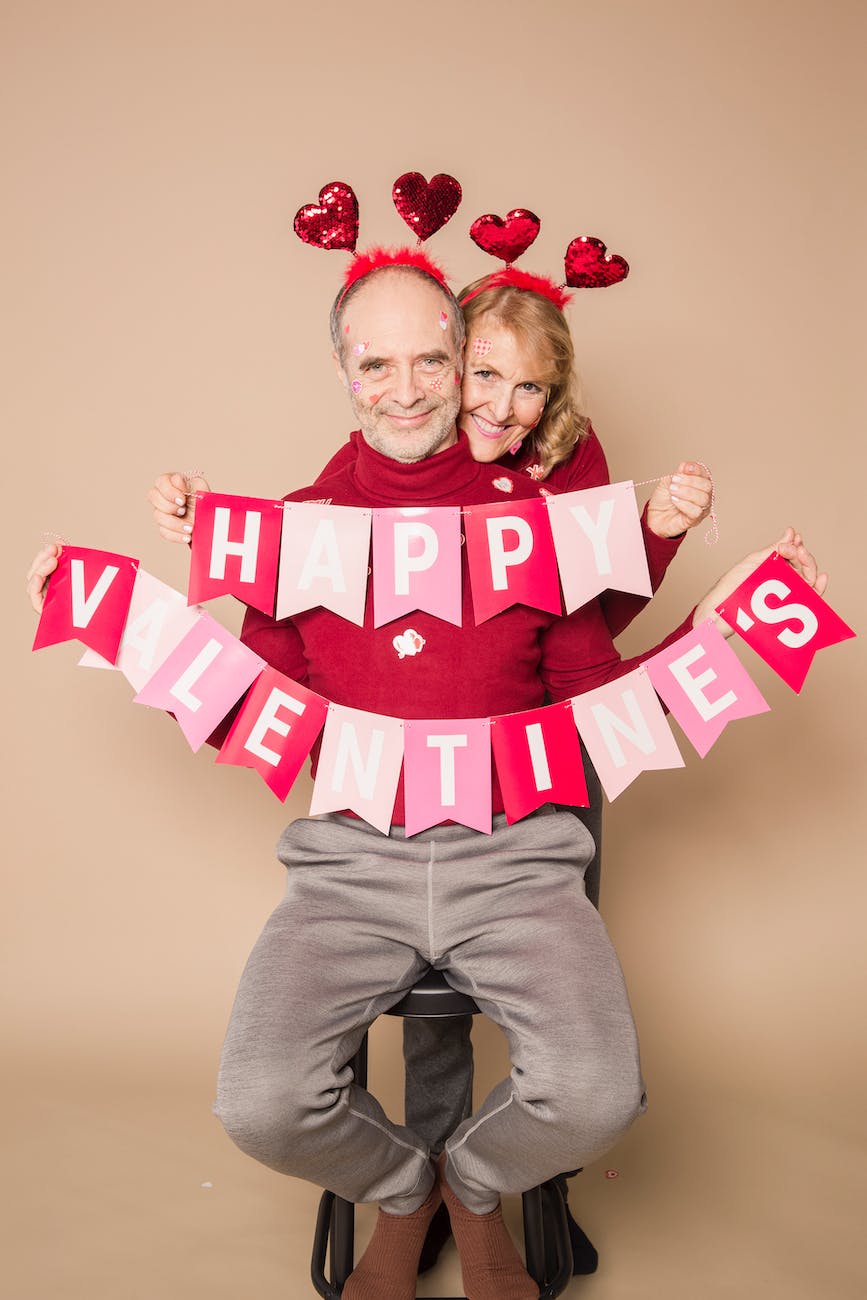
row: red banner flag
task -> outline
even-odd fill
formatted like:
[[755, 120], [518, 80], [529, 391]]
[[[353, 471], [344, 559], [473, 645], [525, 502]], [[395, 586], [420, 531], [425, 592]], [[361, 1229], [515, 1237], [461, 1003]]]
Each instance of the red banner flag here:
[[131, 557], [99, 550], [64, 545], [56, 569], [50, 577], [43, 607], [32, 649], [36, 650], [68, 640], [78, 640], [114, 665], [117, 659], [121, 639], [129, 609], [139, 561]]
[[269, 666], [259, 676], [246, 698], [217, 756], [216, 762], [251, 768], [257, 771], [279, 800], [285, 800], [325, 722], [328, 706], [326, 700]]
[[477, 625], [516, 603], [558, 614], [561, 610], [559, 578], [553, 541], [546, 502], [542, 498], [508, 503], [496, 503], [465, 508], [463, 513], [475, 619]]
[[188, 603], [193, 604], [227, 594], [234, 596], [270, 616], [274, 609], [282, 523], [282, 502], [207, 492], [199, 495], [196, 503], [195, 526], [192, 535]]
[[773, 552], [716, 610], [795, 692], [799, 693], [815, 655], [819, 650], [855, 636], [854, 632], [815, 591], [778, 553]]
[[502, 715], [491, 719], [491, 739], [507, 820], [511, 825], [545, 803], [554, 802], [586, 807], [589, 802], [580, 744], [570, 700], [559, 704], [516, 714]]

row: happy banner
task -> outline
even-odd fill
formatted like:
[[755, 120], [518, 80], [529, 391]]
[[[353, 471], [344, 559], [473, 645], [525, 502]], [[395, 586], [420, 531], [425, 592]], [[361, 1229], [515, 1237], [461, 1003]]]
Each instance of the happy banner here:
[[371, 511], [363, 509], [305, 502], [284, 504], [276, 619], [281, 619], [318, 606], [324, 607], [360, 626], [364, 623], [371, 527]]
[[460, 507], [374, 509], [372, 530], [374, 583], [374, 627], [382, 626], [410, 612], [424, 611], [460, 627], [462, 618]]

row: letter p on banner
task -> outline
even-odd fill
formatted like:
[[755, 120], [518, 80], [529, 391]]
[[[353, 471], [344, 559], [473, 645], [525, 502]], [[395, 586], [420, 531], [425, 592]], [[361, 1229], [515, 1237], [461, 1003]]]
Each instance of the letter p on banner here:
[[139, 561], [131, 557], [92, 549], [64, 546], [56, 569], [50, 578], [43, 608], [32, 649], [36, 650], [68, 640], [78, 640], [114, 665], [117, 660], [119, 648], [131, 601]]
[[821, 649], [854, 637], [855, 633], [795, 570], [775, 551], [745, 580], [737, 590], [717, 607], [717, 611], [755, 651], [795, 692], [799, 693], [816, 653]]

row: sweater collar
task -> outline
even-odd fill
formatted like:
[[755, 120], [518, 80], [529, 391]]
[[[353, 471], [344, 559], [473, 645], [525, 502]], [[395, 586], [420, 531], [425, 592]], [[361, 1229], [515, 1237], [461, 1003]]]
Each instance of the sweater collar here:
[[455, 495], [477, 480], [481, 467], [471, 458], [467, 436], [459, 431], [458, 440], [454, 445], [417, 462], [408, 464], [390, 459], [374, 449], [366, 442], [360, 432], [351, 434], [358, 452], [353, 471], [358, 486], [369, 500], [387, 504], [403, 504], [408, 500], [431, 503], [443, 500], [453, 501]]

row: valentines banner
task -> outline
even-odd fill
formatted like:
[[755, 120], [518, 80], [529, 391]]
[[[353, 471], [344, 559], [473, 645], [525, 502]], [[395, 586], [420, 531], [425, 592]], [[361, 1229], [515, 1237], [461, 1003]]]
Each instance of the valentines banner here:
[[283, 502], [201, 492], [197, 499], [191, 545], [191, 564], [188, 593], [190, 605], [229, 593], [268, 615], [273, 613], [276, 588], [282, 524]]
[[388, 835], [403, 756], [403, 722], [394, 718], [329, 704], [310, 808], [311, 815], [350, 809]]
[[422, 610], [460, 627], [462, 619], [461, 549], [460, 507], [440, 507], [435, 509], [420, 508], [374, 509], [372, 522], [374, 627], [380, 627], [407, 613]]
[[628, 481], [549, 497], [547, 503], [559, 567], [566, 613], [570, 613], [609, 588], [650, 596], [652, 592], [645, 550], [632, 482]]
[[319, 606], [326, 608], [360, 626], [364, 621], [371, 529], [371, 511], [364, 509], [326, 505], [311, 502], [287, 503], [283, 507], [283, 522], [276, 618], [280, 619]]
[[325, 722], [328, 706], [327, 701], [268, 665], [255, 682], [245, 700], [216, 758], [216, 762], [251, 768], [257, 771], [279, 800], [285, 800]]
[[405, 825], [408, 837], [448, 819], [490, 835], [492, 826], [490, 723], [488, 719], [449, 719], [434, 721], [404, 721]]
[[78, 666], [120, 670], [134, 688], [138, 691], [196, 622], [202, 612], [198, 606], [189, 607], [183, 595], [140, 568], [136, 575], [130, 604], [115, 665], [91, 649], [85, 650]]
[[725, 639], [712, 622], [708, 621], [646, 662], [644, 666], [655, 690], [667, 706], [700, 756], [704, 757], [722, 733], [728, 722], [769, 711], [768, 705]]
[[265, 662], [207, 614], [202, 613], [182, 640], [172, 651], [135, 697], [135, 702], [173, 712], [192, 750], [197, 751], [265, 667]]
[[78, 640], [114, 665], [116, 661], [133, 591], [139, 561], [131, 557], [108, 552], [65, 545], [50, 579], [32, 649], [37, 650], [69, 640]]
[[615, 799], [642, 771], [681, 767], [684, 763], [648, 675], [640, 668], [605, 685], [571, 700], [575, 722], [609, 800]]
[[855, 636], [854, 632], [780, 555], [774, 551], [717, 610], [726, 621], [795, 692], [800, 691], [815, 655], [820, 650]]
[[587, 806], [589, 802], [580, 744], [570, 702], [567, 702], [517, 714], [497, 716], [491, 719], [491, 739], [507, 820], [511, 825], [548, 801], [574, 806]]
[[464, 522], [475, 618], [477, 625], [516, 603], [559, 614], [561, 605], [556, 558], [545, 499], [475, 506], [464, 510]]

